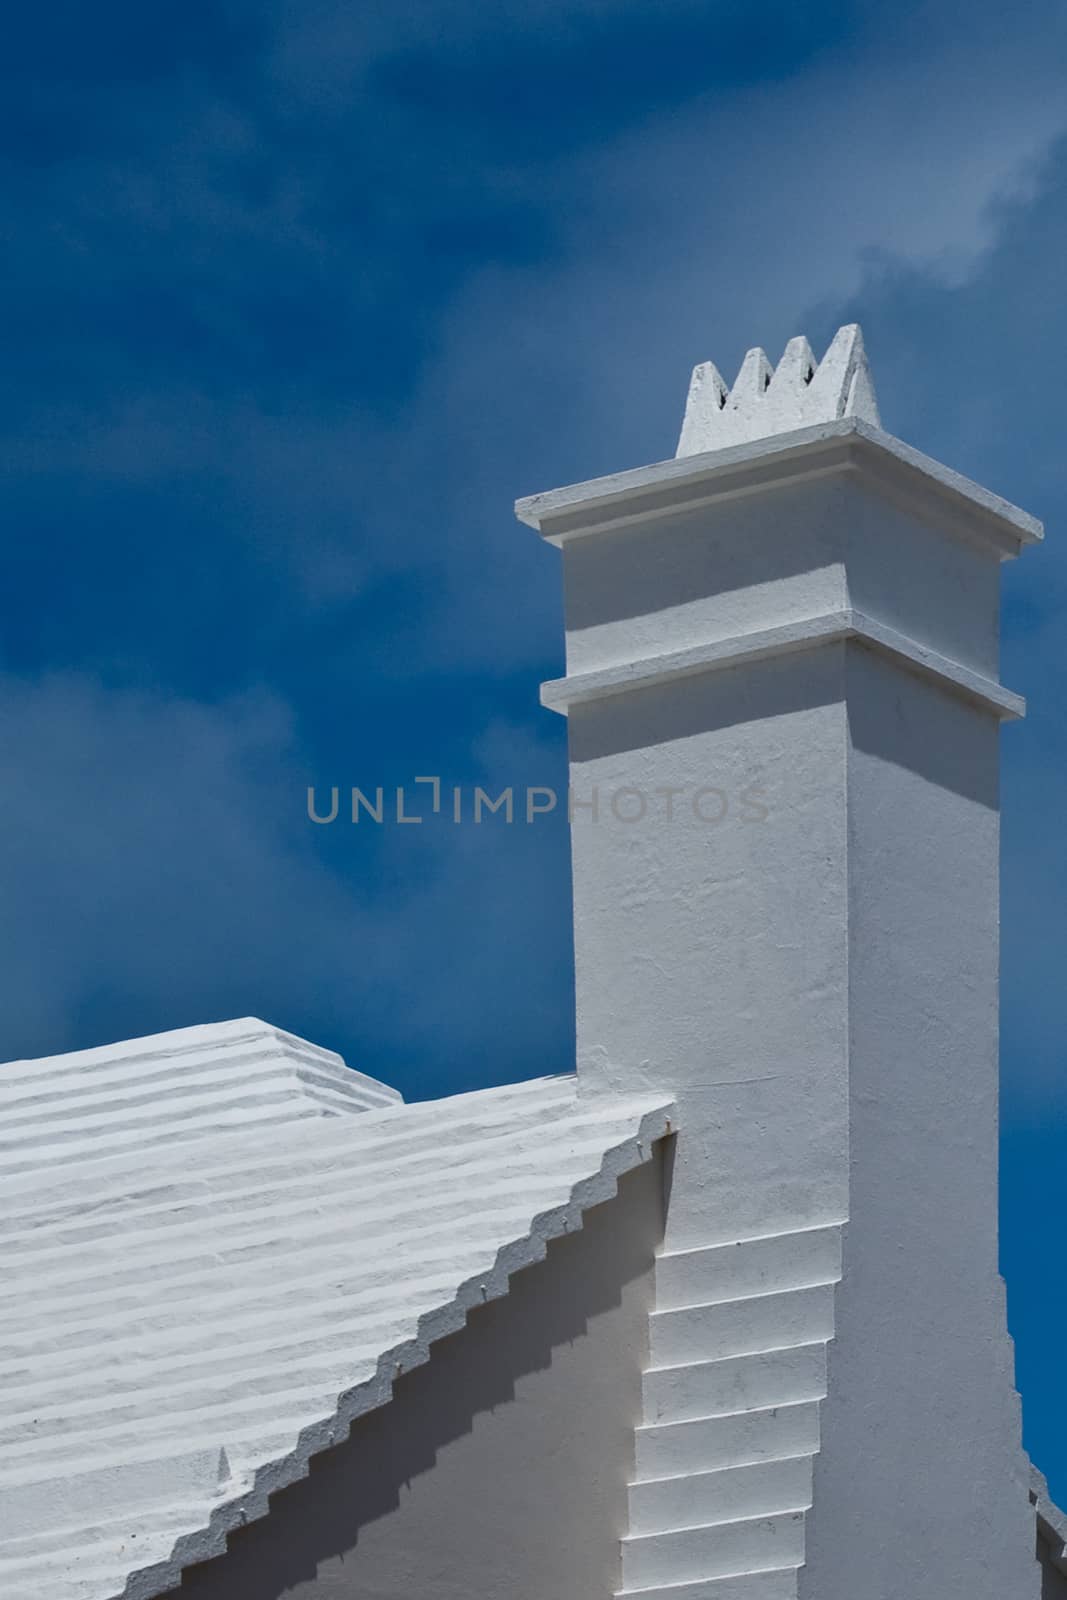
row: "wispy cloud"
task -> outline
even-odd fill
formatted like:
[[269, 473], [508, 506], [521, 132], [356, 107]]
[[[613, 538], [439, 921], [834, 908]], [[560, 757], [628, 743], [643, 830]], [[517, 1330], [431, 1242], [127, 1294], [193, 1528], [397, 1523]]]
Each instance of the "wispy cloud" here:
[[[565, 728], [536, 707], [536, 679], [558, 671], [561, 643], [556, 557], [510, 519], [513, 495], [672, 453], [689, 365], [711, 354], [727, 369], [754, 340], [775, 348], [805, 326], [817, 340], [857, 310], [867, 325], [888, 423], [927, 447], [1049, 511], [1051, 430], [1001, 428], [1003, 397], [1031, 393], [1041, 320], [1060, 315], [1050, 269], [1064, 212], [1051, 145], [1062, 126], [1063, 16], [1034, 3], [1031, 31], [989, 6], [951, 29], [939, 6], [780, 8], [775, 27], [728, 7], [605, 3], [449, 7], [427, 2], [395, 12], [334, 6], [166, 9], [152, 24], [14, 41], [6, 177], [21, 222], [8, 259], [20, 316], [5, 358], [9, 460], [1, 648], [27, 710], [9, 752], [17, 780], [95, 795], [93, 850], [68, 851], [62, 878], [95, 911], [94, 938], [31, 946], [46, 968], [9, 1013], [15, 1047], [45, 1049], [221, 1010], [288, 1008], [282, 1019], [425, 1083], [458, 1059], [506, 1077], [566, 1050], [568, 894], [563, 836], [550, 830], [487, 841], [438, 830], [425, 843], [308, 841], [291, 807], [305, 785], [424, 770], [482, 772], [486, 730], [502, 721], [559, 776]], [[9, 916], [35, 929], [33, 862], [48, 859], [45, 834], [15, 823], [25, 865], [10, 876]], [[1010, 590], [1009, 616], [1051, 627], [1052, 567]], [[229, 942], [208, 979], [192, 928], [215, 902]], [[225, 853], [256, 908], [241, 938], [219, 868]], [[99, 862], [156, 888], [122, 916]], [[137, 784], [141, 831], [129, 831], [115, 774]], [[47, 752], [71, 746], [72, 728], [94, 761], [61, 769]], [[150, 962], [140, 930], [155, 918], [171, 964]], [[195, 776], [201, 800], [169, 808], [162, 791]], [[997, 346], [995, 382], [981, 358], [977, 327]], [[298, 920], [318, 973], [292, 955]], [[505, 1021], [517, 1005], [525, 1019], [522, 1051]], [[272, 707], [269, 735], [248, 707]], [[158, 851], [184, 869], [153, 872]], [[129, 768], [147, 738], [153, 759]]]

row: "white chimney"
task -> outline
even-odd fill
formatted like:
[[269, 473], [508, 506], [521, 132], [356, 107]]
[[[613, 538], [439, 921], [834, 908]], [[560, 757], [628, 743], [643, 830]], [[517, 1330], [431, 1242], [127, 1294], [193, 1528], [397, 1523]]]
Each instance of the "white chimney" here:
[[563, 551], [568, 675], [543, 687], [544, 704], [569, 715], [579, 1076], [584, 1089], [664, 1087], [677, 1097], [680, 1119], [621, 1591], [682, 1600], [1037, 1600], [1040, 1585], [997, 1247], [998, 733], [1024, 706], [998, 680], [999, 563], [1042, 535], [1034, 519], [881, 431], [859, 328], [843, 328], [818, 366], [805, 340], [792, 340], [775, 372], [760, 350], [750, 352], [730, 393], [710, 363], [695, 370], [677, 459], [522, 500], [517, 514]]

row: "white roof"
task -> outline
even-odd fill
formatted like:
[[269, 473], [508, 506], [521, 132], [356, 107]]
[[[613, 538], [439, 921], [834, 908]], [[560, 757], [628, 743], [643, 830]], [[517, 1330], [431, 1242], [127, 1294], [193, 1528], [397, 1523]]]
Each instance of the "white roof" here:
[[267, 1512], [267, 1495], [304, 1474], [311, 1455], [345, 1436], [352, 1418], [389, 1400], [395, 1374], [427, 1359], [429, 1342], [462, 1326], [470, 1306], [506, 1293], [510, 1273], [545, 1256], [546, 1240], [580, 1224], [584, 1209], [613, 1195], [617, 1176], [647, 1158], [672, 1109], [661, 1099], [579, 1095], [574, 1077], [555, 1077], [406, 1107], [395, 1092], [346, 1068], [340, 1058], [250, 1018], [0, 1068], [0, 1389], [0, 1592], [27, 1600], [145, 1600], [179, 1584], [182, 1567], [222, 1551], [227, 1530]]

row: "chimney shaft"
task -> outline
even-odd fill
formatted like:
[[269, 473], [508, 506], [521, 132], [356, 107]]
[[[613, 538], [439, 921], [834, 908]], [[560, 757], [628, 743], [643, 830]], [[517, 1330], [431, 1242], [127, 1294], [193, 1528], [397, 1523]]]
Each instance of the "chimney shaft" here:
[[1024, 707], [998, 680], [998, 564], [1042, 532], [1031, 518], [881, 432], [858, 330], [844, 330], [808, 379], [805, 341], [792, 341], [777, 375], [751, 351], [732, 399], [712, 368], [697, 368], [678, 460], [520, 501], [517, 513], [563, 550], [568, 676], [544, 688], [545, 703], [569, 715], [579, 1078], [586, 1090], [656, 1086], [677, 1096], [680, 1122], [664, 1252], [671, 1256], [780, 1238], [782, 1260], [813, 1230], [840, 1229], [842, 1263], [819, 1398], [821, 1433], [798, 1594], [817, 1600], [1037, 1597], [1033, 1526], [997, 1254], [998, 729]]

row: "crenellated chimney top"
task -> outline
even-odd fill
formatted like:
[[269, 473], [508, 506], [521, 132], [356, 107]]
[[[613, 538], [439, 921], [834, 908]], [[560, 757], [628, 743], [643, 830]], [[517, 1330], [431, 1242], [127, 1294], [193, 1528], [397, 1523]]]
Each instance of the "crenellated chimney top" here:
[[792, 337], [775, 369], [762, 349], [757, 347], [748, 350], [732, 389], [728, 388], [715, 365], [709, 361], [697, 365], [693, 370], [676, 458], [699, 454], [852, 415], [878, 427], [880, 420], [861, 330], [857, 323], [840, 327], [822, 361], [818, 363], [805, 336]]

